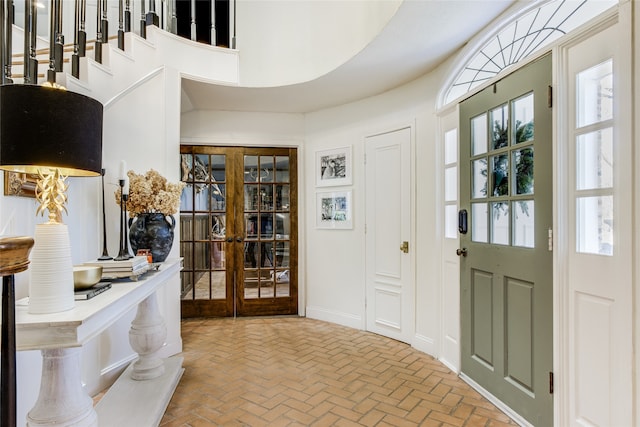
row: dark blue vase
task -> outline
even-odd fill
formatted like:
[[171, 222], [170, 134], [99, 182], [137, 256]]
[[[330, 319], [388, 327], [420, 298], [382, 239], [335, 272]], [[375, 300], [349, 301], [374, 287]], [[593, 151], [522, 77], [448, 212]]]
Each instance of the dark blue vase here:
[[174, 236], [175, 220], [174, 216], [166, 216], [161, 213], [141, 213], [137, 217], [129, 219], [129, 239], [134, 255], [140, 249], [147, 249], [151, 250], [153, 262], [164, 262], [171, 250]]

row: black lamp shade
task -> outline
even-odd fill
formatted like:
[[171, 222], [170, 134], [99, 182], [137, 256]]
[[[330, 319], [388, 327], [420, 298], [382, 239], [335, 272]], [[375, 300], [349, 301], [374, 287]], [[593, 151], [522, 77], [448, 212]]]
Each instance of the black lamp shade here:
[[0, 169], [24, 173], [36, 173], [44, 169], [59, 169], [64, 176], [97, 176], [101, 174], [102, 156], [103, 106], [96, 100], [80, 94], [64, 90], [34, 85], [9, 84], [0, 86]]

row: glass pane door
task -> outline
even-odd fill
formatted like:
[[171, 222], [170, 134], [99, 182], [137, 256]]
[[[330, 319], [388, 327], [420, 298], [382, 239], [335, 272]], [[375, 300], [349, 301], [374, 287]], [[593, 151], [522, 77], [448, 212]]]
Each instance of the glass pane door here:
[[295, 193], [296, 151], [290, 149], [201, 147], [183, 146], [181, 158], [182, 179], [187, 185], [182, 195], [181, 212], [181, 256], [185, 259], [182, 275], [182, 305], [183, 317], [271, 314], [297, 314], [296, 262], [295, 255], [297, 229]]

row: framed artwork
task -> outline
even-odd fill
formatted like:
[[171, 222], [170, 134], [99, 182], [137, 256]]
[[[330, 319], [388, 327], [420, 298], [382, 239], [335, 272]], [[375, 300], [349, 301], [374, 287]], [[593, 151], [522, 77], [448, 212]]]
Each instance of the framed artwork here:
[[316, 152], [316, 186], [320, 187], [333, 186], [348, 185], [352, 184], [352, 147], [348, 146], [329, 150], [320, 151]]
[[4, 195], [11, 196], [18, 196], [35, 198], [35, 192], [38, 178], [38, 174], [29, 174], [5, 171], [4, 172]]
[[336, 192], [318, 192], [316, 206], [316, 227], [322, 229], [349, 229], [353, 228], [352, 215], [352, 191], [338, 191]]

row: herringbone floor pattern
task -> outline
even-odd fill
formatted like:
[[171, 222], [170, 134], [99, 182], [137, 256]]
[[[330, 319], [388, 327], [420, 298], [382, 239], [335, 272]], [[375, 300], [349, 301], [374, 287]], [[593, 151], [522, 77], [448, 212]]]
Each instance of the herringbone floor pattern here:
[[302, 318], [242, 318], [238, 319], [202, 319], [182, 321], [183, 352], [185, 372], [161, 422], [161, 427], [234, 426], [476, 426], [514, 426], [514, 422], [482, 397], [442, 364], [405, 344], [377, 335], [325, 322]]

